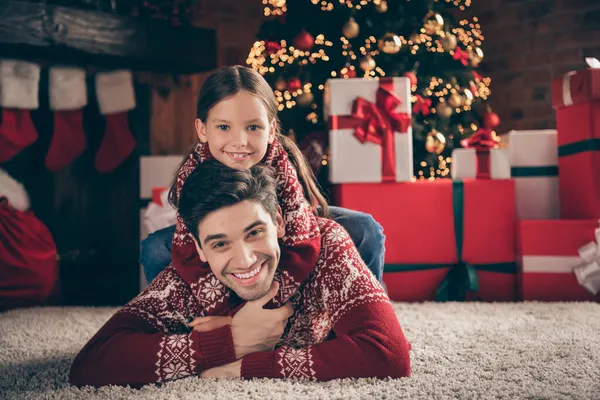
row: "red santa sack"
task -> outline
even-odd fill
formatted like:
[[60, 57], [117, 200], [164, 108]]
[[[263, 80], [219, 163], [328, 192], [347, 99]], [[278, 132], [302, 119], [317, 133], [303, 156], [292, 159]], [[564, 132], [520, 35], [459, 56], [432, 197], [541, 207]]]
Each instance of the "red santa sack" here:
[[5, 197], [0, 197], [0, 311], [17, 307], [41, 305], [56, 293], [59, 277], [56, 247], [48, 228], [30, 212], [19, 211], [10, 205]]

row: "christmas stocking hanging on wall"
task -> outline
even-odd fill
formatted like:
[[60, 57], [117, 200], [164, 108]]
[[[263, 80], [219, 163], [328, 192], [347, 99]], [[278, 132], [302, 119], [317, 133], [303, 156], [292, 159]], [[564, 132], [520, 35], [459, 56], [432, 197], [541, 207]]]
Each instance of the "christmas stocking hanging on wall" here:
[[83, 128], [83, 119], [82, 108], [87, 105], [87, 91], [85, 70], [79, 68], [53, 67], [49, 72], [50, 107], [54, 112], [54, 125], [52, 141], [45, 160], [46, 168], [51, 171], [57, 171], [68, 165], [85, 151], [87, 144]]
[[98, 171], [104, 173], [113, 171], [132, 153], [136, 144], [128, 124], [127, 111], [135, 108], [135, 98], [131, 72], [124, 70], [105, 73], [97, 73], [96, 78], [96, 93], [101, 114], [105, 115], [106, 123], [105, 133], [95, 160], [95, 166]]
[[0, 105], [2, 109], [2, 119], [0, 125], [0, 162], [7, 162], [24, 149], [34, 143], [39, 137], [31, 119], [30, 110], [39, 108], [38, 89], [40, 74], [40, 66], [32, 63], [15, 60], [0, 60]]

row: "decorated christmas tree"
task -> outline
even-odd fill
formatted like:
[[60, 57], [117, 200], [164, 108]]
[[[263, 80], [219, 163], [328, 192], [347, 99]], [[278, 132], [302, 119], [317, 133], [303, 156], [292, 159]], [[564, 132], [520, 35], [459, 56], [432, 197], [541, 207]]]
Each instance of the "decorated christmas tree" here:
[[[448, 177], [452, 148], [461, 147], [460, 142], [482, 127], [492, 129], [499, 124], [499, 119], [485, 103], [490, 93], [490, 79], [479, 74], [477, 68], [484, 57], [482, 49], [483, 36], [477, 18], [460, 19], [460, 13], [470, 6], [470, 0], [421, 1], [399, 0], [263, 0], [265, 20], [246, 62], [265, 77], [273, 88], [279, 102], [280, 117], [285, 130], [300, 142], [312, 133], [325, 131], [323, 116], [323, 91], [326, 80], [332, 78], [352, 78], [375, 79], [387, 76], [405, 76], [411, 79], [413, 122], [414, 164], [415, 176], [419, 179], [432, 179], [438, 177]], [[322, 154], [322, 164], [327, 165], [327, 153]]]

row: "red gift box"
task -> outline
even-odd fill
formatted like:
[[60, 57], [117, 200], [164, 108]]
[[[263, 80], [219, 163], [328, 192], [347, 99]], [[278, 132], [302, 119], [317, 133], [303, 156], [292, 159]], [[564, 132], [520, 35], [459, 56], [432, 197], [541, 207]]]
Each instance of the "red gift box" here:
[[339, 206], [370, 213], [383, 227], [386, 238], [386, 245], [384, 281], [391, 299], [398, 301], [424, 301], [440, 299], [440, 289], [453, 280], [463, 281], [469, 279], [470, 273], [476, 271], [475, 279], [478, 283], [478, 291], [469, 297], [489, 301], [512, 301], [516, 299], [515, 246], [515, 227], [514, 182], [510, 180], [476, 180], [452, 181], [447, 178], [433, 181], [421, 181], [406, 183], [374, 184], [342, 184], [334, 187], [334, 198]]
[[600, 301], [600, 294], [595, 296], [590, 293], [579, 284], [573, 270], [582, 263], [578, 255], [579, 248], [593, 240], [595, 235], [595, 230], [598, 226], [598, 220], [524, 220], [519, 223], [518, 240], [518, 248], [520, 264], [518, 276], [518, 283], [520, 295], [523, 300], [538, 301]]
[[570, 73], [553, 81], [553, 105], [556, 109], [557, 127], [558, 134], [560, 205], [562, 218], [583, 219], [600, 217], [600, 68], [589, 68], [584, 70]]

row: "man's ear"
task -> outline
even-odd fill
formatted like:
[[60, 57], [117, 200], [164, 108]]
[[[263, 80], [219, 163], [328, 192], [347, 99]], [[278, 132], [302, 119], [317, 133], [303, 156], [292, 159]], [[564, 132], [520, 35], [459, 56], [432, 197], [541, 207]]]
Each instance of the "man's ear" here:
[[198, 138], [201, 143], [205, 143], [208, 141], [207, 137], [206, 128], [206, 124], [202, 122], [203, 121], [198, 118], [196, 119], [195, 120], [195, 127], [197, 135]]
[[268, 143], [271, 144], [272, 144], [276, 136], [277, 128], [277, 122], [275, 118], [273, 118], [270, 124], [269, 134], [268, 139]]
[[196, 239], [194, 237], [194, 243], [199, 256], [202, 262], [207, 262], [207, 260], [203, 251]]
[[282, 238], [285, 234], [285, 223], [282, 215], [282, 211], [280, 206], [277, 207], [276, 220], [275, 218], [277, 232], [277, 236], [278, 238]]

